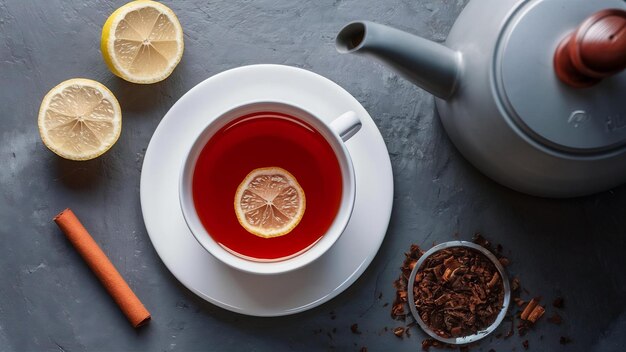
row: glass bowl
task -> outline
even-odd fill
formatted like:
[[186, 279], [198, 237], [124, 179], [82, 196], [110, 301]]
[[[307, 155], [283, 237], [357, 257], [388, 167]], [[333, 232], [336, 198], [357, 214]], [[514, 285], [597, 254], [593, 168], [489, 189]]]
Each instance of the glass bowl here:
[[[407, 286], [408, 296], [408, 303], [412, 314], [416, 321], [423, 331], [433, 338], [444, 343], [454, 345], [461, 345], [475, 342], [487, 336], [495, 330], [503, 320], [508, 310], [510, 304], [511, 294], [509, 280], [503, 267], [497, 258], [487, 249], [474, 243], [465, 241], [449, 241], [433, 247], [424, 253], [417, 262], [410, 275]], [[413, 289], [415, 282], [415, 278], [419, 269], [425, 260], [434, 253], [444, 249], [455, 247], [464, 247], [476, 250], [486, 256], [494, 265], [503, 282], [504, 295], [502, 308], [494, 321], [490, 326], [471, 335], [447, 338], [440, 336], [430, 329], [426, 323], [421, 318], [418, 313], [415, 303]]]

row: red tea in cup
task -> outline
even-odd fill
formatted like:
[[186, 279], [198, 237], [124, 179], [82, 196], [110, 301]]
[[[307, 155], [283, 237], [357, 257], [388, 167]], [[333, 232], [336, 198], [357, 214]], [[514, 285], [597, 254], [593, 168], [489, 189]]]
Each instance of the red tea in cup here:
[[[339, 209], [342, 197], [342, 172], [334, 150], [321, 133], [304, 121], [288, 114], [273, 112], [258, 112], [236, 118], [223, 127], [212, 136], [201, 151], [195, 166], [192, 183], [192, 196], [198, 217], [211, 237], [224, 248], [233, 254], [252, 260], [271, 261], [289, 258], [304, 252], [320, 240], [330, 227]], [[235, 195], [242, 181], [254, 170], [262, 168], [282, 168], [296, 179], [306, 198], [306, 208], [298, 224], [285, 235], [269, 238], [260, 237], [248, 231], [240, 224], [234, 209]]]

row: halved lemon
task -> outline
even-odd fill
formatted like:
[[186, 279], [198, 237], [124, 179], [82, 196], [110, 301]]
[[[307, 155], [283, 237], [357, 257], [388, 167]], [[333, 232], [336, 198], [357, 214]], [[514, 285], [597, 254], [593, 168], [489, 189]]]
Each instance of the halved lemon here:
[[112, 92], [100, 83], [89, 79], [75, 78], [63, 82], [49, 91], [42, 101], [38, 118], [38, 126], [43, 143], [52, 151], [61, 157], [72, 160], [88, 160], [99, 156], [111, 148], [117, 140], [121, 132], [121, 107]]
[[103, 26], [101, 41], [101, 50], [105, 63], [114, 74], [130, 82], [144, 84], [156, 83], [167, 78], [181, 60], [184, 48], [183, 33], [182, 28], [174, 12], [166, 6], [158, 2], [145, 0], [137, 0], [122, 6], [112, 13]]
[[279, 167], [256, 168], [246, 176], [237, 189], [234, 202], [235, 210], [239, 223], [249, 232], [260, 237], [269, 238], [285, 235], [292, 231], [302, 219], [306, 206], [305, 194], [295, 177], [286, 170]]

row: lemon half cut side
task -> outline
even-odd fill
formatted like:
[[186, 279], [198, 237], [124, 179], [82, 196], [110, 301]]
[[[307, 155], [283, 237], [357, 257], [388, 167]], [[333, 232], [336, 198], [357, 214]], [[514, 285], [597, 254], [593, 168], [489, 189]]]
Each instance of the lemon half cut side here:
[[112, 13], [103, 26], [101, 41], [101, 50], [105, 63], [114, 74], [127, 81], [142, 84], [156, 83], [165, 79], [171, 74], [182, 58], [184, 47], [183, 33], [182, 28], [174, 12], [166, 6], [158, 2], [146, 0], [136, 0], [122, 6]]
[[72, 160], [87, 160], [95, 158], [101, 155], [111, 148], [119, 138], [121, 131], [121, 109], [117, 100], [110, 90], [100, 83], [89, 79], [75, 78], [63, 82], [49, 91], [42, 101], [38, 117], [38, 127], [43, 142], [51, 151], [64, 158]]

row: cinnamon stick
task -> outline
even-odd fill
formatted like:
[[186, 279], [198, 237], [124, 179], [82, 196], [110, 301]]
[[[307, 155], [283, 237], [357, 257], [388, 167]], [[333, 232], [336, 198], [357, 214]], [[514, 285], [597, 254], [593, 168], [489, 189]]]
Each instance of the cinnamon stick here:
[[72, 211], [68, 208], [61, 212], [53, 219], [85, 261], [123, 312], [133, 327], [137, 328], [147, 323], [151, 318], [150, 314], [113, 265], [105, 254], [84, 227]]

